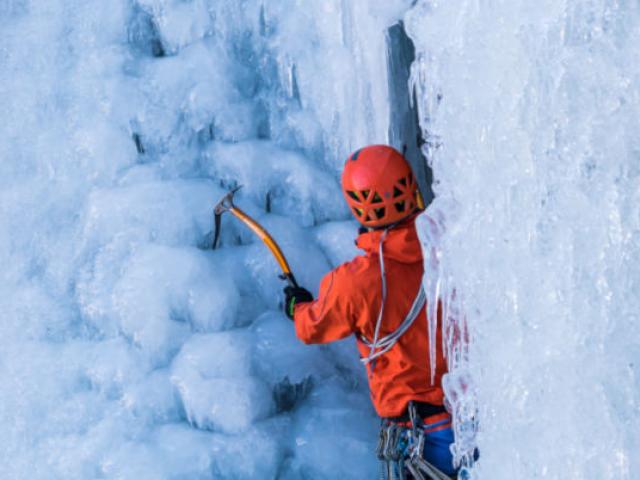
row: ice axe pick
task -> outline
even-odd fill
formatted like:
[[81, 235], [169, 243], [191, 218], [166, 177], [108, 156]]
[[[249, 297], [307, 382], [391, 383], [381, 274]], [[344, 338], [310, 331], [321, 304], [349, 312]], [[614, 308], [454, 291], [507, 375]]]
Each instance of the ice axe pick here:
[[220, 233], [221, 219], [222, 213], [229, 212], [244, 223], [265, 243], [275, 258], [283, 272], [281, 278], [287, 281], [291, 287], [298, 287], [298, 284], [282, 251], [271, 235], [258, 222], [248, 215], [235, 205], [233, 200], [235, 193], [241, 188], [240, 186], [233, 189], [223, 196], [219, 202], [214, 206], [214, 237], [212, 249], [216, 249]]

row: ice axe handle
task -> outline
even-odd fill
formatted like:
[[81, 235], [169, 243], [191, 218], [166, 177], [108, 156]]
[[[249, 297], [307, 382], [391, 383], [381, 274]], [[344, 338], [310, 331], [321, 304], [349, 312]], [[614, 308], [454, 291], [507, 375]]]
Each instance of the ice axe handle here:
[[279, 276], [281, 279], [286, 280], [288, 284], [292, 287], [298, 288], [299, 286], [292, 272], [288, 272], [290, 273], [284, 273]]
[[234, 195], [240, 187], [237, 187], [229, 192], [218, 202], [214, 208], [214, 236], [212, 248], [215, 249], [219, 239], [222, 213], [228, 212], [235, 216], [253, 231], [266, 245], [274, 256], [282, 271], [280, 277], [288, 282], [291, 287], [298, 287], [298, 284], [282, 251], [276, 242], [265, 228], [239, 208], [234, 205], [233, 198]]

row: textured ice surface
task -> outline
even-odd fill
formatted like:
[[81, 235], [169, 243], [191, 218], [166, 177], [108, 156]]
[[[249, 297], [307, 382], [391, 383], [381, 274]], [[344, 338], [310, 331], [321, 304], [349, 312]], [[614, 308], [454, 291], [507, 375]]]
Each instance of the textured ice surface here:
[[[450, 403], [455, 410], [458, 454], [478, 442], [482, 458], [472, 472], [478, 478], [633, 479], [638, 468], [638, 333], [640, 244], [639, 79], [640, 12], [637, 3], [600, 1], [486, 2], [379, 1], [47, 0], [0, 0], [0, 379], [0, 478], [22, 479], [371, 478], [375, 473], [376, 422], [351, 340], [320, 348], [300, 345], [281, 309], [277, 266], [260, 242], [238, 222], [224, 217], [220, 250], [210, 251], [212, 205], [228, 188], [243, 184], [237, 203], [267, 226], [281, 244], [302, 284], [315, 291], [322, 273], [354, 255], [355, 227], [338, 195], [338, 171], [347, 153], [363, 144], [386, 141], [389, 115], [383, 30], [403, 16], [418, 53], [413, 77], [438, 198], [422, 221], [428, 291], [443, 298], [454, 372], [445, 380]], [[481, 422], [477, 440], [471, 427], [474, 415]]]
[[[435, 175], [437, 199], [421, 222], [427, 249], [438, 257], [426, 256], [428, 266], [440, 265], [440, 293], [458, 313], [458, 327], [468, 326], [471, 341], [469, 355], [455, 358], [457, 369], [446, 384], [451, 401], [457, 403], [458, 429], [478, 405], [480, 461], [473, 470], [474, 478], [509, 479], [517, 478], [628, 479], [638, 478], [640, 440], [638, 367], [640, 252], [640, 146], [638, 134], [640, 106], [640, 48], [640, 8], [637, 2], [578, 1], [430, 2], [419, 2], [406, 19], [409, 31], [416, 41], [419, 58], [414, 67], [422, 122]], [[459, 435], [458, 448], [469, 437]]]
[[236, 199], [242, 208], [265, 224], [281, 244], [301, 283], [315, 291], [324, 272], [353, 256], [356, 230], [337, 187], [340, 165], [350, 151], [368, 142], [385, 142], [388, 125], [384, 32], [410, 6], [407, 0], [372, 6], [368, 2], [234, 1], [192, 0], [0, 1], [0, 299], [0, 432], [0, 477], [9, 479], [362, 478], [375, 474], [376, 420], [352, 340], [325, 347], [302, 346], [280, 309], [282, 285], [276, 263], [256, 237], [231, 217], [224, 217], [220, 249], [211, 252], [212, 205], [231, 187], [244, 185]]

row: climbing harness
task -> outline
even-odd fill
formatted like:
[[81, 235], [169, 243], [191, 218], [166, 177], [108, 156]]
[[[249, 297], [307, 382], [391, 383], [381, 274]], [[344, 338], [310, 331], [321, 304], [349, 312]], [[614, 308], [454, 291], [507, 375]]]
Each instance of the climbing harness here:
[[382, 288], [382, 296], [381, 305], [375, 327], [373, 340], [370, 341], [360, 333], [359, 338], [370, 350], [369, 355], [361, 360], [365, 365], [370, 363], [391, 349], [396, 344], [399, 339], [411, 326], [425, 305], [426, 301], [426, 295], [421, 285], [412, 306], [404, 320], [396, 330], [380, 339], [379, 334], [383, 317], [385, 304], [387, 293], [387, 289], [383, 251], [383, 244], [388, 232], [388, 227], [383, 233], [380, 240], [379, 251], [379, 258], [381, 274]]
[[411, 427], [406, 426], [389, 419], [383, 419], [376, 451], [378, 458], [381, 462], [380, 480], [407, 480], [411, 478], [418, 480], [451, 480], [451, 478], [429, 462], [424, 458], [425, 432], [428, 428], [432, 428], [438, 424], [426, 426], [418, 415], [418, 411], [414, 402], [409, 402], [408, 409]]
[[222, 198], [214, 207], [214, 237], [212, 249], [216, 249], [220, 235], [221, 219], [222, 214], [226, 212], [230, 212], [249, 227], [267, 246], [275, 258], [281, 268], [282, 272], [281, 278], [285, 280], [293, 287], [298, 287], [298, 284], [282, 251], [274, 239], [259, 223], [244, 212], [234, 204], [233, 200], [234, 194], [242, 187], [238, 186], [227, 193]]

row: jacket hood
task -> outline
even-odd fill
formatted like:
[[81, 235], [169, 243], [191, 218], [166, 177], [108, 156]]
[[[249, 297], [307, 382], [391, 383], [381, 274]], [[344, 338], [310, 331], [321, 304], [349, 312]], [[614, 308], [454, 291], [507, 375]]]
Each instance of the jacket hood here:
[[[389, 229], [383, 245], [383, 254], [385, 258], [389, 258], [402, 263], [411, 263], [422, 262], [423, 259], [421, 247], [415, 226], [416, 214], [409, 219], [394, 227]], [[372, 255], [378, 255], [379, 247], [384, 230], [373, 230], [359, 235], [356, 240], [357, 247]]]

